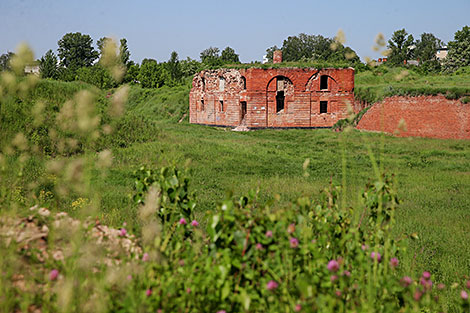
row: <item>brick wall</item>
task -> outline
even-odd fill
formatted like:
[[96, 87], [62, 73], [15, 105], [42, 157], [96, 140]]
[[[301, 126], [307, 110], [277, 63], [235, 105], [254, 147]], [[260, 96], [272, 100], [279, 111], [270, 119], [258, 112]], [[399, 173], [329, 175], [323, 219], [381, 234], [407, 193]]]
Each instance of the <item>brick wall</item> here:
[[[373, 131], [383, 131], [389, 133], [394, 133], [400, 136], [414, 136], [436, 138], [463, 139], [470, 139], [470, 104], [464, 104], [457, 100], [449, 100], [440, 94], [439, 96], [428, 96], [410, 97], [396, 96], [384, 99], [382, 102], [375, 104], [364, 114], [357, 127], [359, 129]], [[406, 125], [406, 130], [402, 130], [397, 134], [398, 125], [403, 118]]]
[[[347, 117], [347, 104], [354, 106], [354, 72], [353, 68], [341, 69], [284, 68], [276, 69], [267, 69], [252, 68], [248, 69], [224, 69], [203, 71], [195, 75], [193, 81], [193, 87], [190, 93], [190, 122], [199, 124], [229, 126], [235, 127], [242, 123], [242, 116], [241, 103], [246, 101], [247, 109], [243, 124], [250, 128], [267, 127], [332, 127], [338, 120]], [[280, 90], [284, 95], [284, 109], [278, 112], [276, 98]], [[328, 77], [328, 88], [320, 89], [320, 81], [323, 74]], [[327, 101], [327, 113], [320, 113], [320, 101]], [[223, 101], [223, 111], [220, 105]]]

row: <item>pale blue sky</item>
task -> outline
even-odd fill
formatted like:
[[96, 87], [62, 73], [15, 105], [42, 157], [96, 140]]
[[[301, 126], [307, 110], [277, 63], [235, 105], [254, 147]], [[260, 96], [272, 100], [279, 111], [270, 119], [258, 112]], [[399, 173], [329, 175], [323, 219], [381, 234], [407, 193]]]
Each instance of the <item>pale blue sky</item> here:
[[346, 33], [347, 43], [362, 57], [378, 57], [371, 49], [376, 35], [381, 32], [389, 39], [394, 30], [404, 28], [416, 38], [423, 32], [431, 32], [444, 41], [452, 40], [455, 32], [470, 23], [470, 0], [450, 0], [446, 1], [416, 0], [375, 1], [367, 0], [355, 1], [325, 0], [321, 1], [293, 0], [289, 1], [269, 0], [242, 0], [234, 1], [212, 0], [175, 1], [113, 0], [0, 0], [0, 54], [14, 50], [19, 42], [24, 41], [30, 44], [38, 58], [49, 49], [57, 50], [57, 42], [66, 32], [80, 32], [89, 34], [95, 41], [104, 36], [127, 37], [132, 59], [139, 62], [144, 58], [152, 58], [165, 62], [173, 50], [177, 51], [181, 59], [189, 57], [198, 59], [201, 51], [210, 46], [224, 48], [229, 45], [236, 50], [243, 62], [261, 60], [266, 48], [276, 44], [280, 47], [287, 36], [301, 33], [316, 34], [333, 37], [340, 28]]

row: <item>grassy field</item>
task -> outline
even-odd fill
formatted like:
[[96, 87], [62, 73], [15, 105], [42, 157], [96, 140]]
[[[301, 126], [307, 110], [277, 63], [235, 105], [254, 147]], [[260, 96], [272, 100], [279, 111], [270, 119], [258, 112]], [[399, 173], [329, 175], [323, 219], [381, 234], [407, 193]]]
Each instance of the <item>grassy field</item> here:
[[[197, 210], [200, 218], [229, 192], [240, 195], [259, 187], [264, 200], [280, 194], [282, 206], [300, 196], [307, 195], [315, 198], [331, 182], [341, 184], [344, 173], [346, 181], [346, 199], [348, 205], [356, 204], [366, 183], [375, 178], [368, 148], [381, 163], [385, 172], [395, 174], [401, 204], [397, 216], [398, 226], [395, 230], [397, 237], [404, 233], [417, 233], [419, 238], [411, 243], [404, 265], [417, 273], [427, 270], [436, 275], [437, 280], [448, 284], [470, 274], [470, 236], [468, 232], [470, 216], [470, 141], [464, 141], [395, 137], [355, 131], [338, 133], [327, 130], [262, 130], [242, 133], [223, 128], [215, 128], [189, 124], [186, 116], [189, 86], [146, 91], [136, 87], [131, 88], [126, 114], [117, 123], [118, 131], [98, 142], [96, 146], [84, 147], [80, 153], [88, 154], [92, 159], [102, 148], [111, 148], [113, 153], [113, 164], [106, 178], [97, 172], [92, 173], [92, 186], [103, 196], [99, 219], [104, 223], [118, 226], [125, 222], [135, 231], [139, 231], [136, 209], [130, 198], [133, 191], [133, 171], [143, 165], [154, 167], [175, 163], [182, 167], [186, 165], [191, 169], [191, 186], [199, 200]], [[37, 100], [42, 100], [54, 106], [58, 105], [75, 92], [88, 86], [55, 82], [41, 82], [37, 91], [28, 98], [16, 102], [21, 110], [1, 109], [8, 113], [2, 122], [2, 133], [9, 134], [20, 131], [41, 136], [36, 130], [31, 131], [25, 114]], [[39, 179], [44, 169], [34, 159], [27, 164], [23, 184]], [[67, 199], [56, 203], [57, 208], [75, 214], [72, 205], [79, 195], [71, 193]], [[100, 111], [107, 103], [106, 92], [96, 91]], [[371, 73], [357, 75], [357, 85], [364, 89]], [[6, 169], [5, 181], [14, 180], [15, 168]], [[380, 88], [388, 83], [370, 79], [370, 84]], [[307, 157], [310, 162], [305, 172], [302, 166]], [[6, 146], [8, 135], [1, 139], [2, 146]], [[443, 79], [430, 77], [429, 82]], [[64, 158], [50, 155], [44, 158]], [[451, 84], [460, 86], [460, 80]], [[347, 170], [343, 172], [343, 160]]]

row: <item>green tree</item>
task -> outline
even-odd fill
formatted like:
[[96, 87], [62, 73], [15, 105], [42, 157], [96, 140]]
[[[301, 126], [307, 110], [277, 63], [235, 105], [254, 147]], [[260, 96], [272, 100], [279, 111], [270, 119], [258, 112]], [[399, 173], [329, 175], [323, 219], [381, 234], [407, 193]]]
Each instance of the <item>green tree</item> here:
[[420, 37], [416, 42], [415, 57], [422, 62], [428, 61], [436, 59], [436, 50], [444, 45], [442, 41], [431, 33], [423, 33]]
[[201, 69], [201, 63], [196, 60], [194, 60], [189, 57], [188, 56], [186, 60], [181, 60], [180, 63], [181, 71], [183, 76], [186, 77], [191, 76], [200, 71]]
[[75, 71], [79, 68], [84, 67], [91, 66], [98, 57], [99, 56], [98, 52], [92, 47], [93, 39], [88, 35], [77, 32], [75, 33], [68, 33], [63, 36], [58, 42], [58, 55], [60, 60], [60, 64], [68, 69], [68, 70]]
[[128, 68], [130, 64], [129, 65], [130, 59], [130, 51], [128, 50], [127, 39], [123, 38], [121, 40], [120, 38], [119, 56], [122, 63], [124, 65]]
[[412, 35], [407, 33], [405, 29], [401, 29], [394, 32], [391, 38], [388, 42], [388, 49], [390, 49], [390, 54], [388, 60], [392, 65], [401, 65], [406, 60], [413, 58], [413, 48], [414, 40]]
[[11, 59], [15, 54], [12, 52], [8, 52], [3, 54], [0, 56], [0, 71], [10, 70], [10, 65], [9, 63]]
[[222, 52], [221, 55], [221, 61], [224, 63], [240, 63], [239, 56], [235, 51], [233, 48], [227, 46]]
[[202, 63], [213, 66], [221, 65], [223, 63], [222, 62], [219, 55], [220, 51], [218, 48], [214, 47], [209, 47], [201, 52], [200, 54], [200, 58], [202, 62]]
[[180, 63], [177, 52], [173, 51], [171, 54], [170, 58], [166, 65], [171, 81], [172, 82], [168, 84], [170, 85], [176, 85], [180, 83], [181, 81], [182, 75]]
[[461, 67], [468, 66], [470, 65], [470, 26], [464, 26], [461, 30], [457, 31], [454, 36], [454, 40], [448, 43], [449, 52], [444, 62], [444, 66], [445, 70], [449, 72], [454, 71]]
[[142, 87], [147, 88], [158, 88], [164, 85], [165, 79], [165, 75], [164, 70], [162, 65], [157, 63], [157, 61], [152, 59], [144, 59], [141, 66], [140, 71], [138, 75], [138, 79], [140, 82]]
[[139, 64], [135, 64], [133, 61], [129, 61], [128, 66], [128, 68], [124, 77], [123, 80], [124, 83], [136, 83], [138, 80], [138, 76], [140, 72], [140, 68]]
[[58, 76], [58, 69], [57, 58], [55, 54], [54, 54], [52, 50], [48, 50], [42, 58], [41, 56], [39, 68], [40, 72], [42, 78], [49, 78], [56, 79]]
[[116, 81], [112, 77], [108, 70], [102, 66], [98, 63], [90, 67], [82, 67], [76, 71], [76, 79], [93, 85], [102, 89], [108, 89], [116, 87], [117, 85]]

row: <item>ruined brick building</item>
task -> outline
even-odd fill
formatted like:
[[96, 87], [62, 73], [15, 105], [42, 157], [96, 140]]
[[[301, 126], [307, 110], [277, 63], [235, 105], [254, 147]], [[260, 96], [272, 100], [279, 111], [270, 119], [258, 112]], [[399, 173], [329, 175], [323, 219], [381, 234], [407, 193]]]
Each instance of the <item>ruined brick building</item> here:
[[[300, 127], [331, 127], [340, 119], [347, 118], [347, 106], [354, 104], [354, 69], [350, 68], [335, 69], [331, 68], [322, 69], [306, 68], [249, 68], [247, 69], [223, 69], [202, 71], [194, 76], [189, 99], [190, 122], [197, 124], [235, 127], [242, 125], [251, 128], [259, 128], [272, 127], [277, 128]], [[275, 53], [274, 58], [274, 63], [282, 62], [282, 55]]]

